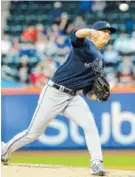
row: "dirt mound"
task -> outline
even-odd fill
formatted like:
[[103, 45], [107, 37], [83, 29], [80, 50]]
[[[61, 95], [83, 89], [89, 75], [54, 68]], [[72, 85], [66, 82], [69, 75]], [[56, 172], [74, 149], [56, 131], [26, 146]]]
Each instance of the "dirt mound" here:
[[[93, 175], [91, 175], [91, 172], [89, 168], [80, 167], [66, 166], [43, 165], [35, 164], [37, 165], [27, 164], [11, 164], [7, 166], [2, 165], [1, 169], [2, 175], [2, 177], [26, 177], [30, 176], [35, 177], [39, 176], [42, 177], [79, 177], [93, 177]], [[135, 171], [130, 171], [112, 170], [108, 170], [108, 174], [107, 177], [135, 177]]]

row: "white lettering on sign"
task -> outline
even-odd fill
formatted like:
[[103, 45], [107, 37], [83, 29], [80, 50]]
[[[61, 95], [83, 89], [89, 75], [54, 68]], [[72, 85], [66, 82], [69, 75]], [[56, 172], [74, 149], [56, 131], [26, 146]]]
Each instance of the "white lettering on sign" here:
[[66, 141], [68, 137], [68, 128], [66, 124], [60, 120], [56, 119], [54, 119], [49, 125], [49, 127], [53, 128], [58, 130], [60, 132], [56, 135], [46, 135], [45, 133], [41, 135], [38, 139], [38, 140], [44, 144], [53, 145], [58, 145]]
[[[134, 114], [131, 112], [121, 112], [120, 102], [116, 102], [112, 104], [112, 130], [113, 136], [115, 140], [116, 141], [122, 144], [129, 144], [135, 142], [135, 114]], [[121, 132], [121, 126], [122, 122], [125, 122], [123, 121], [128, 121], [130, 123], [131, 129], [129, 134], [125, 135], [124, 136]]]

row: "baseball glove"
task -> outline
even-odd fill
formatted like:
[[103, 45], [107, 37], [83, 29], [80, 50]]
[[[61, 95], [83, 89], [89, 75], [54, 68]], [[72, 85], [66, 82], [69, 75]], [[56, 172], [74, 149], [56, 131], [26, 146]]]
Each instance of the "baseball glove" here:
[[85, 95], [89, 98], [93, 95], [95, 95], [97, 99], [98, 100], [103, 101], [107, 101], [110, 95], [110, 86], [105, 78], [106, 77], [100, 76], [93, 82], [93, 84], [87, 87], [83, 90], [84, 95]]

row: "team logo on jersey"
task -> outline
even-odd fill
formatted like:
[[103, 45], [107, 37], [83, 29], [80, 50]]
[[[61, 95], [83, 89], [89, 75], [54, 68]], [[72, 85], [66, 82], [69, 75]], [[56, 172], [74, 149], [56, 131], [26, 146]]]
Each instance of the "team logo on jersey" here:
[[91, 63], [86, 63], [84, 64], [86, 68], [92, 67], [93, 70], [97, 72], [102, 72], [103, 64], [103, 63], [102, 59], [96, 58], [98, 59], [96, 59]]

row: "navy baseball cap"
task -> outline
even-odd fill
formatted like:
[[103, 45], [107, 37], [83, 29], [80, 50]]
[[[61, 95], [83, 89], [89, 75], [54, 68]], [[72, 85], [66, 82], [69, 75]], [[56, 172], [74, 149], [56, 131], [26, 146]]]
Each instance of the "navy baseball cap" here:
[[99, 30], [106, 30], [104, 29], [110, 30], [111, 33], [115, 33], [116, 31], [117, 30], [113, 27], [111, 27], [111, 26], [108, 22], [104, 21], [98, 21], [92, 25], [92, 29]]

